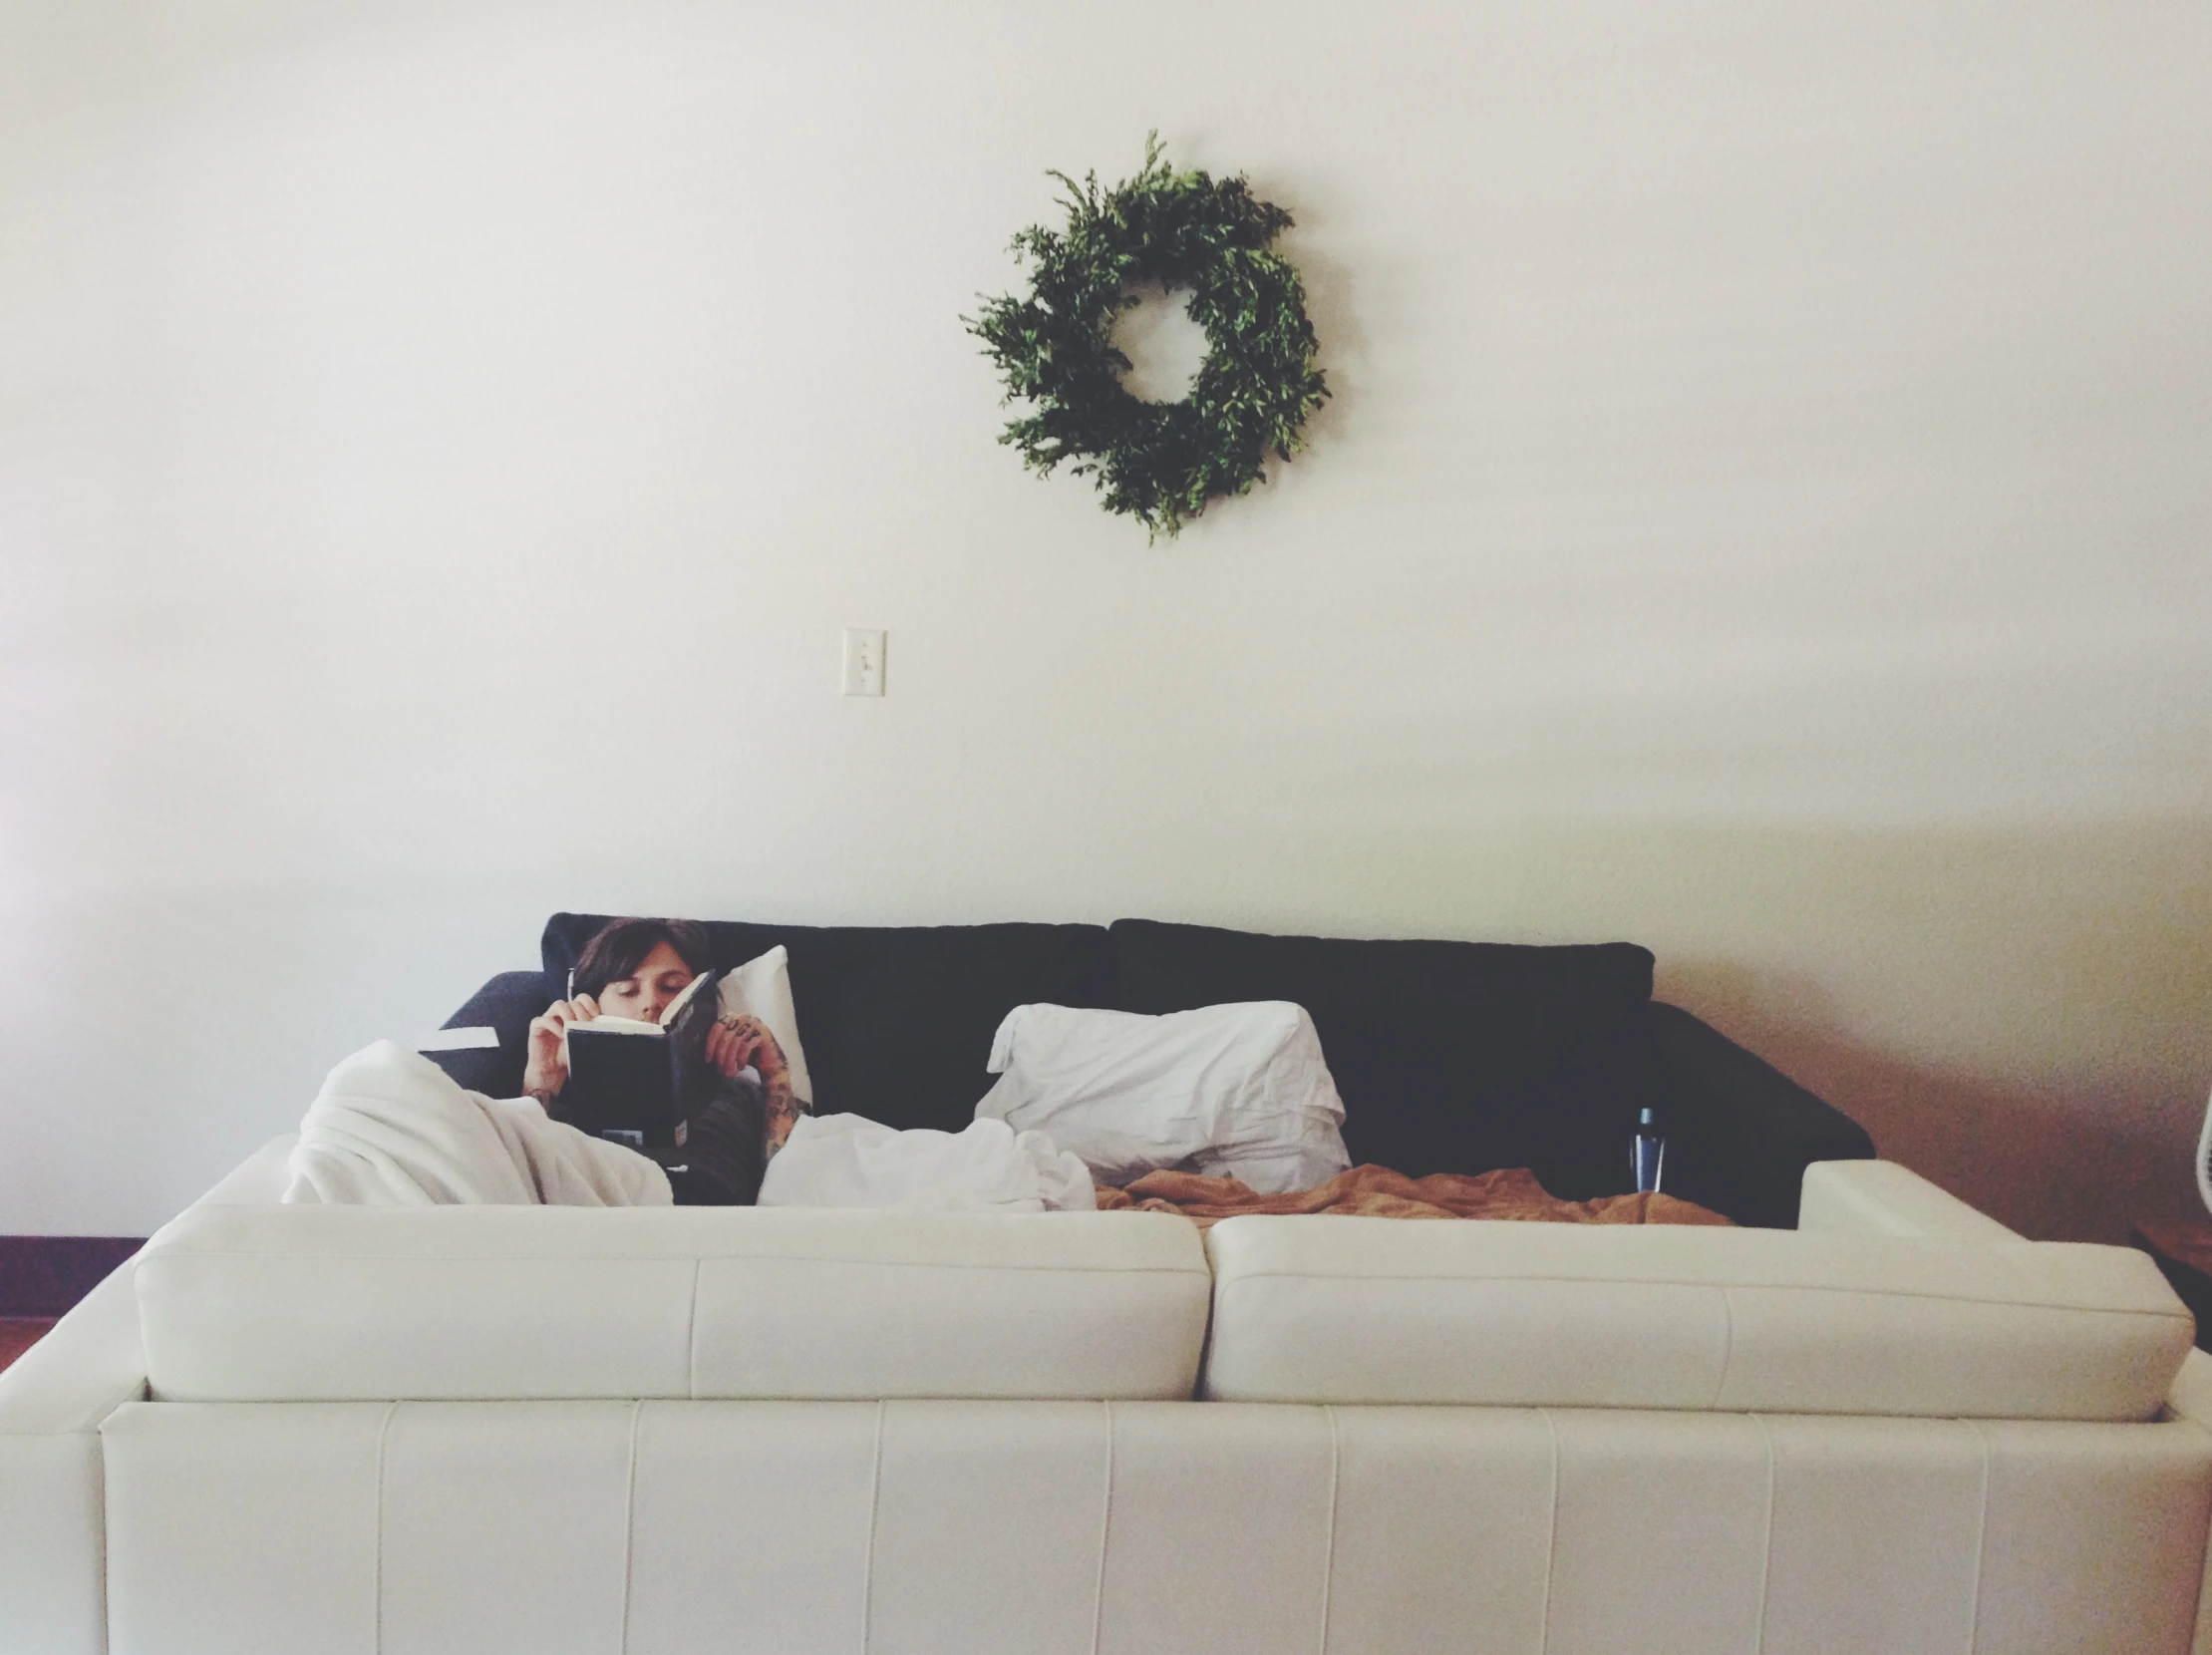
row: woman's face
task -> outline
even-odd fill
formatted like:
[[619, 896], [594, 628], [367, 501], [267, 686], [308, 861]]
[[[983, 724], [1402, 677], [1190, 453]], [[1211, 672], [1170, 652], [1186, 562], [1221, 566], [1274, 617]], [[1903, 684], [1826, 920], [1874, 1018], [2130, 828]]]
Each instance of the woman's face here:
[[692, 979], [695, 974], [669, 942], [658, 943], [630, 977], [609, 981], [596, 1000], [602, 1013], [657, 1023], [665, 1009]]

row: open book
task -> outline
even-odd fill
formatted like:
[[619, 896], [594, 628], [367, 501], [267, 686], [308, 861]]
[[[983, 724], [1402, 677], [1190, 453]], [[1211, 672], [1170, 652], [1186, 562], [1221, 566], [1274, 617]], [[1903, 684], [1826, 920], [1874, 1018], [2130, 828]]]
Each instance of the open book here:
[[560, 1117], [586, 1133], [644, 1151], [680, 1149], [686, 1142], [689, 1118], [713, 1096], [721, 1074], [706, 1057], [707, 1040], [719, 1010], [715, 970], [696, 975], [669, 1006], [658, 1024], [610, 1015], [571, 1025], [566, 1032], [568, 1078], [559, 1096]]

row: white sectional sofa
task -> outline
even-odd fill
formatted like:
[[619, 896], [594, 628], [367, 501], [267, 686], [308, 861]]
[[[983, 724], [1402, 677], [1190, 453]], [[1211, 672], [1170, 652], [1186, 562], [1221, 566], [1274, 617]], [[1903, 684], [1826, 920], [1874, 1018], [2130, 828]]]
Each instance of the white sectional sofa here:
[[416, 1655], [420, 1652], [837, 1655], [1899, 1655], [2212, 1651], [2200, 1597], [2212, 1496], [2212, 1379], [2183, 1309], [2139, 1253], [2026, 1242], [1896, 1166], [1871, 1160], [1814, 1164], [1796, 1232], [1245, 1217], [1200, 1234], [1177, 1217], [674, 1210], [281, 1208], [281, 1140], [169, 1226], [0, 1381], [0, 1651], [42, 1655]]

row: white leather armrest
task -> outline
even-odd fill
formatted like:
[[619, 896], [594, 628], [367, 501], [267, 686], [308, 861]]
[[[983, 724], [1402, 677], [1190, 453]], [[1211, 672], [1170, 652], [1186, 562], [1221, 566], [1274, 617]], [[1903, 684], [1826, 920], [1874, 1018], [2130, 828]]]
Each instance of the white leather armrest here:
[[[114, 1271], [0, 1376], [0, 1442], [59, 1436], [91, 1436], [115, 1408], [146, 1397], [148, 1379], [134, 1277], [139, 1260], [136, 1256]], [[290, 1135], [269, 1142], [193, 1203], [194, 1207], [273, 1204], [282, 1193], [289, 1152], [298, 1136]], [[2, 1522], [14, 1511], [13, 1486], [0, 1486], [0, 1492], [10, 1497]], [[14, 1561], [13, 1548], [0, 1547], [0, 1570]], [[14, 1648], [0, 1638], [0, 1648]]]
[[1803, 1174], [1798, 1228], [1803, 1231], [1915, 1237], [1964, 1241], [2021, 1242], [2026, 1238], [1899, 1163], [1874, 1158], [1812, 1162]]
[[289, 1180], [289, 1158], [300, 1137], [295, 1132], [271, 1139], [191, 1204], [196, 1207], [279, 1204]]
[[2175, 1417], [2189, 1421], [2212, 1433], [2212, 1355], [2202, 1350], [2194, 1350], [2188, 1354], [2167, 1395], [2167, 1409]]
[[[1897, 1163], [1877, 1160], [1815, 1162], [1806, 1167], [1801, 1194], [1799, 1228], [1869, 1234], [1930, 1236], [2009, 1242], [2024, 1240], [2013, 1230]], [[2189, 1351], [2167, 1393], [2166, 1411], [2212, 1433], [2212, 1353]], [[2212, 1655], [2212, 1554], [2208, 1554], [2201, 1582], [2192, 1655]]]
[[[0, 1377], [0, 1650], [56, 1655], [100, 1655], [106, 1650], [104, 1465], [99, 1426], [120, 1407], [148, 1395], [147, 1365], [136, 1297], [134, 1258], [115, 1271]], [[277, 1203], [285, 1184], [293, 1135], [270, 1141], [193, 1204], [232, 1206]]]
[[0, 1438], [92, 1433], [116, 1407], [142, 1397], [148, 1380], [132, 1277], [135, 1259], [118, 1268], [0, 1377]]
[[[2212, 1434], [2212, 1354], [2196, 1349], [2185, 1357], [2182, 1367], [2168, 1391], [2166, 1409], [2175, 1418], [2187, 1421]], [[2191, 1646], [2192, 1655], [2212, 1655], [2212, 1550], [2208, 1550], [2205, 1571], [2201, 1577], [2195, 1633]]]
[[38, 1651], [43, 1655], [100, 1655], [105, 1646], [103, 1465], [98, 1427], [117, 1407], [145, 1396], [148, 1382], [129, 1262], [115, 1272], [0, 1377], [0, 1649]]

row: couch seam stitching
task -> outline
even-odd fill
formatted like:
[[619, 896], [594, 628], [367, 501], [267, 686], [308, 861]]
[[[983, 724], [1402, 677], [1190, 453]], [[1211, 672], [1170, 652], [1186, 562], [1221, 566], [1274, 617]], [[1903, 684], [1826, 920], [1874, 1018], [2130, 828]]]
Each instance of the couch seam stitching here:
[[1721, 1411], [1722, 1399], [1726, 1396], [1728, 1376], [1732, 1366], [1735, 1347], [1732, 1297], [1729, 1287], [1723, 1286], [1719, 1290], [1723, 1322], [1723, 1348], [1719, 1374], [1709, 1411]]
[[871, 1467], [871, 1484], [867, 1538], [864, 1550], [861, 1614], [861, 1638], [860, 1655], [867, 1655], [871, 1645], [873, 1560], [879, 1512], [883, 1445], [888, 1399], [878, 1399]]
[[151, 1262], [230, 1258], [261, 1259], [289, 1264], [297, 1261], [418, 1263], [438, 1265], [484, 1264], [581, 1263], [647, 1265], [692, 1262], [696, 1267], [706, 1262], [746, 1264], [816, 1264], [911, 1270], [982, 1270], [1059, 1275], [1163, 1275], [1212, 1277], [1212, 1270], [1181, 1264], [1098, 1264], [1004, 1263], [981, 1260], [944, 1261], [780, 1254], [714, 1253], [619, 1254], [579, 1252], [573, 1254], [520, 1252], [505, 1254], [331, 1252], [308, 1249], [285, 1251], [264, 1248], [196, 1249], [159, 1253]]
[[634, 1590], [635, 1532], [637, 1519], [636, 1502], [638, 1455], [644, 1399], [634, 1401], [629, 1434], [624, 1548], [623, 1591], [619, 1626], [618, 1647], [619, 1655], [628, 1655], [631, 1606]]
[[384, 1545], [387, 1463], [387, 1448], [390, 1430], [400, 1403], [395, 1401], [387, 1404], [377, 1438], [376, 1463], [373, 1603], [373, 1648], [377, 1655], [383, 1652], [385, 1577]]
[[1979, 1423], [1971, 1419], [1963, 1422], [1973, 1433], [1978, 1444], [1982, 1475], [1975, 1557], [1975, 1573], [1970, 1608], [1968, 1655], [1976, 1655], [1980, 1647], [1980, 1617], [1986, 1561], [1992, 1474], [1990, 1439]]
[[1539, 1655], [1549, 1655], [1550, 1614], [1559, 1531], [1560, 1478], [1560, 1448], [1558, 1427], [1553, 1411], [1548, 1407], [1537, 1410], [1547, 1425], [1550, 1449], [1550, 1489], [1548, 1529], [1539, 1636]]
[[1577, 1283], [1603, 1287], [1644, 1286], [1834, 1294], [1969, 1304], [2108, 1316], [2142, 1316], [2174, 1321], [2188, 1319], [2188, 1313], [2145, 1307], [2089, 1305], [2004, 1297], [1788, 1282], [1738, 1282], [1725, 1284], [1699, 1280], [1586, 1274], [1471, 1276], [1401, 1273], [1334, 1274], [1314, 1271], [1284, 1270], [1276, 1271], [1238, 1271], [1224, 1279], [1216, 1277], [1223, 1289], [1254, 1280], [1289, 1280], [1359, 1287], [1376, 1282], [1430, 1282], [1449, 1285], [1495, 1285]]
[[107, 1491], [108, 1464], [106, 1445], [96, 1429], [94, 1435], [97, 1443], [101, 1474], [99, 1481], [101, 1552], [98, 1587], [99, 1611], [100, 1651], [105, 1655], [112, 1645], [111, 1621], [111, 1590], [109, 1574], [113, 1564], [114, 1547], [110, 1529], [110, 1515]]
[[1098, 1655], [1102, 1645], [1104, 1592], [1110, 1532], [1114, 1464], [1114, 1417], [1112, 1399], [1102, 1399], [1106, 1428], [1106, 1471], [1101, 1521], [1101, 1537], [1095, 1581], [1094, 1620], [1090, 1655]]
[[698, 1370], [697, 1343], [698, 1310], [700, 1295], [701, 1269], [700, 1261], [695, 1260], [688, 1312], [686, 1340], [687, 1354], [687, 1390], [690, 1397], [697, 1401], [700, 1392]]
[[1774, 1439], [1770, 1423], [1764, 1415], [1754, 1413], [1749, 1416], [1759, 1427], [1764, 1444], [1766, 1473], [1766, 1501], [1759, 1594], [1754, 1635], [1754, 1650], [1763, 1655], [1766, 1647], [1765, 1620], [1771, 1589], [1776, 1489], [1776, 1456]]
[[1319, 1655], [1328, 1655], [1331, 1610], [1333, 1603], [1333, 1576], [1339, 1500], [1340, 1496], [1341, 1446], [1337, 1411], [1334, 1405], [1324, 1405], [1323, 1409], [1329, 1428], [1330, 1458], [1330, 1487], [1325, 1535], [1325, 1550], [1322, 1584]]

